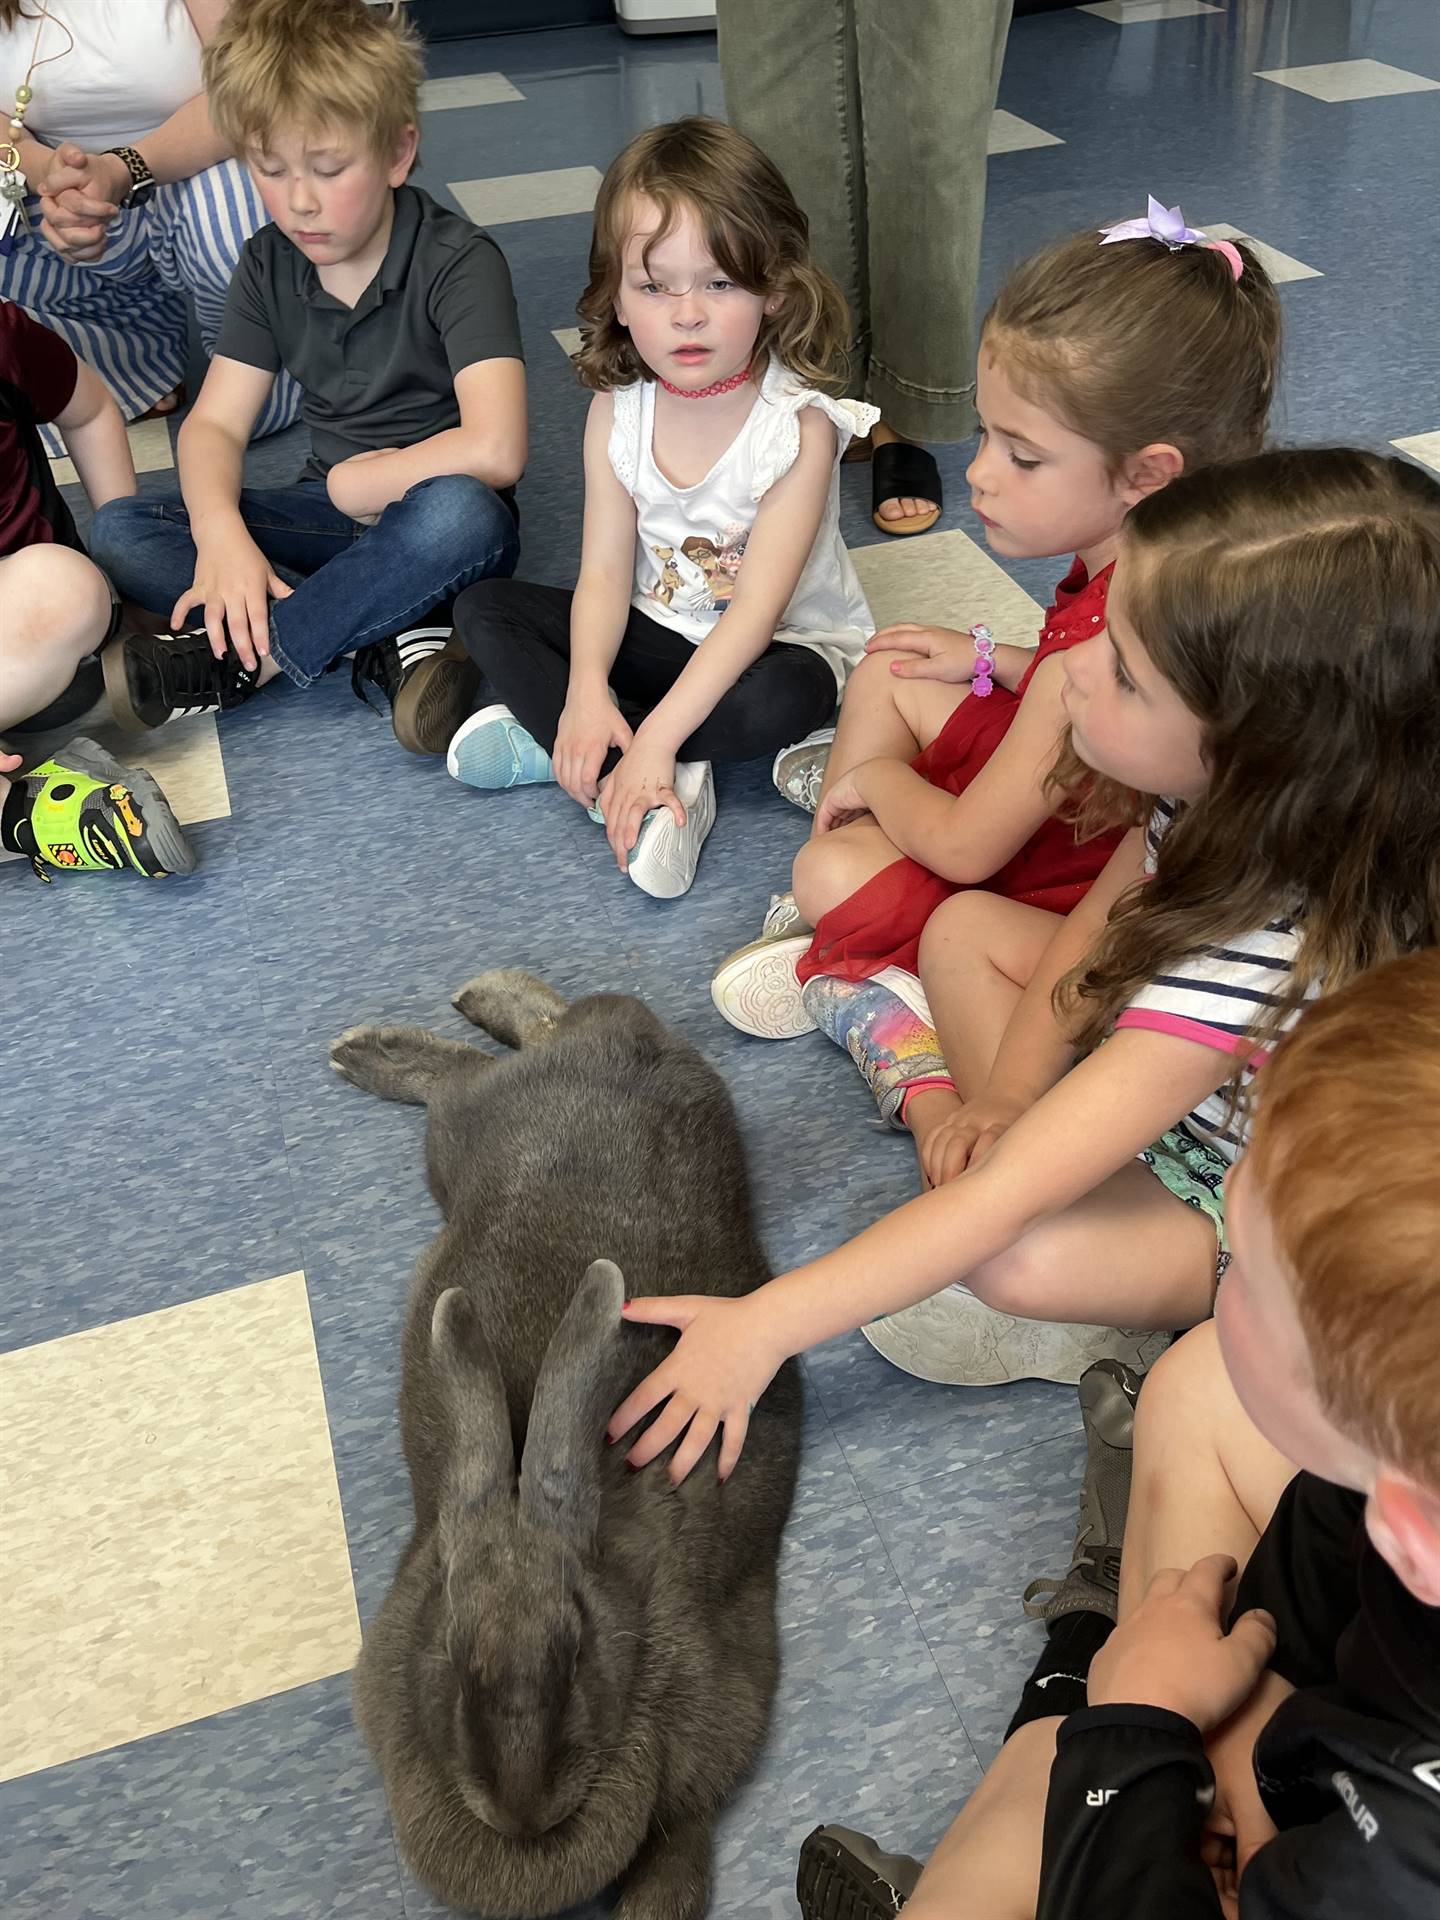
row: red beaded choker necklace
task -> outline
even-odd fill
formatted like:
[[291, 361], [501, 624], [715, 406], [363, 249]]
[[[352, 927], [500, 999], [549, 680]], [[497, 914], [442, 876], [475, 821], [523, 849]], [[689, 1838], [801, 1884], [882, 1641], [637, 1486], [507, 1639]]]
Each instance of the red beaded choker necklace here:
[[685, 399], [696, 400], [725, 394], [736, 390], [750, 378], [751, 366], [747, 367], [728, 378], [699, 389], [687, 389], [676, 386], [657, 374], [656, 380], [668, 393]]

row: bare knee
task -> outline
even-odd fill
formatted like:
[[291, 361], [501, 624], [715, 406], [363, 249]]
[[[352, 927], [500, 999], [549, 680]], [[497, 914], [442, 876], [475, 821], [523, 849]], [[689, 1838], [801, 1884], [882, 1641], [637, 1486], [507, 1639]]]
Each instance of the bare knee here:
[[[844, 827], [806, 841], [797, 853], [792, 870], [792, 886], [799, 909], [812, 926], [848, 898], [878, 870], [874, 851], [859, 844]], [[891, 849], [891, 859], [898, 857]]]
[[894, 660], [914, 657], [896, 652], [866, 654], [850, 672], [845, 685], [843, 708], [853, 713], [859, 711], [870, 713], [896, 710], [896, 689], [899, 684], [891, 675], [890, 666]]
[[1049, 1318], [1041, 1307], [1053, 1299], [1059, 1254], [1044, 1226], [1034, 1228], [1009, 1248], [989, 1260], [967, 1277], [966, 1286], [992, 1310], [1020, 1318]]
[[967, 889], [953, 895], [938, 906], [927, 920], [921, 939], [919, 952], [922, 971], [928, 966], [949, 970], [962, 963], [985, 960], [1000, 918], [999, 910], [1006, 904], [993, 895], [978, 889]]
[[1217, 1386], [1227, 1383], [1213, 1320], [1202, 1323], [1174, 1343], [1152, 1366], [1136, 1409], [1135, 1440], [1137, 1459], [1171, 1452], [1177, 1447], [1192, 1452], [1209, 1447], [1217, 1402]]
[[6, 646], [21, 650], [63, 654], [75, 663], [101, 644], [109, 625], [112, 605], [109, 587], [102, 573], [86, 555], [68, 547], [47, 543], [26, 547], [0, 561], [0, 595], [6, 604]]

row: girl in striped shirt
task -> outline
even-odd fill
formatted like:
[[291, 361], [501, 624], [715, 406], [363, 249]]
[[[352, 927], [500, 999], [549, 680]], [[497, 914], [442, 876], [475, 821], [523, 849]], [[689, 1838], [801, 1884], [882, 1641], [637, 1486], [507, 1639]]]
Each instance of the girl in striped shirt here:
[[[1135, 822], [1086, 898], [1063, 922], [1014, 901], [968, 891], [941, 907], [949, 964], [926, 973], [954, 1087], [952, 1111], [923, 1143], [934, 1187], [840, 1247], [741, 1299], [671, 1298], [630, 1302], [627, 1317], [681, 1327], [683, 1338], [611, 1420], [614, 1437], [668, 1399], [629, 1457], [641, 1466], [685, 1432], [669, 1471], [681, 1480], [722, 1425], [721, 1474], [734, 1468], [751, 1406], [785, 1357], [854, 1327], [902, 1361], [921, 1305], [962, 1281], [972, 1351], [998, 1311], [1025, 1320], [1173, 1330], [1207, 1318], [1226, 1257], [1222, 1177], [1245, 1143], [1245, 1086], [1307, 1000], [1406, 948], [1436, 943], [1440, 906], [1440, 483], [1405, 462], [1351, 450], [1271, 453], [1183, 477], [1139, 504], [1126, 521], [1103, 633], [1067, 653], [1064, 703], [1069, 725], [1053, 777], [1090, 817]], [[1364, 1141], [1336, 1141], [1336, 1153], [1364, 1151]]]

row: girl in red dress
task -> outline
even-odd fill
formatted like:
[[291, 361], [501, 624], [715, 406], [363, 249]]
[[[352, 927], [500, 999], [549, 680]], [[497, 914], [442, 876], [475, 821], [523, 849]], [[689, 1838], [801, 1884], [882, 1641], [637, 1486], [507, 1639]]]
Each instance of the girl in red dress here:
[[835, 735], [800, 744], [776, 761], [777, 787], [816, 812], [813, 834], [795, 859], [792, 893], [773, 903], [763, 937], [729, 957], [714, 976], [713, 1001], [730, 1023], [759, 1037], [788, 1038], [821, 1026], [862, 1065], [888, 1119], [903, 1126], [910, 1097], [950, 1085], [917, 972], [934, 985], [920, 939], [935, 907], [967, 887], [1063, 915], [1077, 905], [1116, 847], [1114, 831], [1085, 839], [1053, 810], [1044, 784], [1065, 719], [1060, 704], [1064, 650], [1104, 629], [1106, 595], [1122, 525], [1129, 509], [1183, 472], [1261, 448], [1278, 369], [1281, 323], [1275, 288], [1244, 243], [1208, 242], [1152, 200], [1150, 218], [1110, 237], [1091, 229], [1058, 241], [1016, 269], [985, 319], [976, 369], [980, 446], [966, 476], [991, 549], [1007, 559], [1074, 553], [1034, 649], [995, 646], [983, 626], [966, 633], [905, 623], [876, 633], [848, 686]]

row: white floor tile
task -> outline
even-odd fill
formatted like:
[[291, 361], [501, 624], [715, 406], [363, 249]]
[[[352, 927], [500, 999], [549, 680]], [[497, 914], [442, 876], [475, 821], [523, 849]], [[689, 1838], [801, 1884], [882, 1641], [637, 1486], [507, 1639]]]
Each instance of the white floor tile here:
[[4, 1438], [3, 1535], [11, 1573], [6, 1608], [6, 1705], [0, 1779], [19, 1777], [347, 1670], [359, 1647], [359, 1622], [304, 1275], [293, 1273], [0, 1356]]
[[1440, 474], [1440, 430], [1395, 439], [1390, 443], [1401, 452], [1425, 464]]
[[[168, 419], [156, 419], [130, 425], [127, 430], [137, 473], [172, 470], [175, 464]], [[63, 486], [78, 483], [78, 474], [71, 460], [63, 457], [50, 461], [57, 483]]]
[[420, 104], [422, 112], [491, 105], [522, 100], [526, 97], [502, 74], [493, 72], [443, 77], [425, 81], [421, 87]]
[[993, 112], [987, 147], [989, 155], [994, 155], [1064, 144], [1062, 139], [1005, 110], [998, 108]]
[[1224, 7], [1207, 0], [1096, 0], [1093, 4], [1082, 5], [1078, 10], [1122, 26], [1133, 24], [1168, 20], [1224, 11]]
[[1312, 278], [1324, 277], [1321, 271], [1259, 240], [1247, 231], [1225, 222], [1202, 221], [1199, 226], [1211, 240], [1244, 240], [1259, 258], [1260, 264], [1276, 284]]
[[1303, 93], [1318, 100], [1333, 103], [1423, 91], [1440, 90], [1440, 81], [1367, 58], [1259, 71], [1256, 76]]
[[577, 326], [553, 330], [552, 336], [568, 359], [578, 351], [581, 343], [581, 331]]
[[593, 165], [447, 183], [466, 214], [482, 227], [592, 211], [602, 175]]
[[986, 551], [959, 528], [914, 539], [881, 538], [879, 543], [849, 550], [878, 628], [906, 620], [964, 629], [980, 621], [990, 626], [999, 643], [1032, 647], [1036, 644], [1044, 612]]

